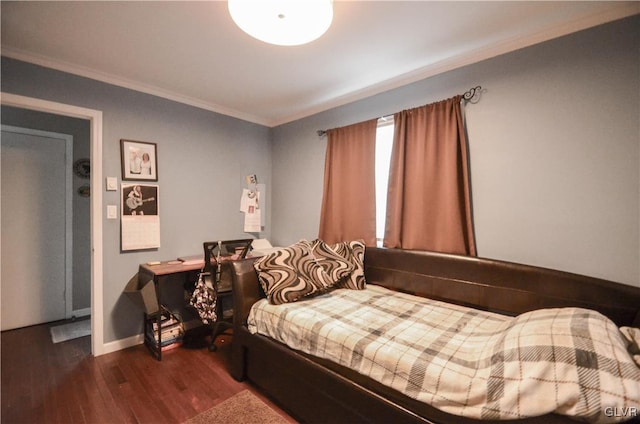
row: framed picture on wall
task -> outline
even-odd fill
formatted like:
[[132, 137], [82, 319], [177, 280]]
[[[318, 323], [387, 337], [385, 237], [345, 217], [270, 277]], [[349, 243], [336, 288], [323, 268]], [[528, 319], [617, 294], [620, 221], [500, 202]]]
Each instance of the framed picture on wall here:
[[156, 143], [129, 140], [121, 139], [121, 154], [122, 176], [122, 180], [139, 180], [158, 181], [157, 151], [157, 147]]

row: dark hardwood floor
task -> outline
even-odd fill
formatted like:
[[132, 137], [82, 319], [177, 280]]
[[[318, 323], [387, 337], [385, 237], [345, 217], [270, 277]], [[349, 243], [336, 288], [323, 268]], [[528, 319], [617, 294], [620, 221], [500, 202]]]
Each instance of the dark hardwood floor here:
[[55, 344], [51, 343], [48, 323], [16, 330], [2, 332], [0, 336], [1, 374], [1, 423], [180, 423], [210, 408], [245, 389], [250, 390], [291, 422], [295, 422], [247, 382], [237, 382], [228, 373], [232, 335], [219, 337], [216, 343], [218, 350], [212, 354], [207, 348], [195, 349], [178, 348], [164, 353], [162, 362], [155, 360], [143, 345], [96, 357], [90, 355], [90, 336]]

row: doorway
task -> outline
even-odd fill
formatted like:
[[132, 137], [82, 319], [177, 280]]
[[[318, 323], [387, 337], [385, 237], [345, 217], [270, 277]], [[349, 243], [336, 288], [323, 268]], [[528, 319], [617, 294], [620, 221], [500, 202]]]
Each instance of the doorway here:
[[70, 318], [72, 311], [72, 172], [73, 138], [69, 135], [3, 125], [1, 141], [1, 162], [2, 202], [1, 219], [2, 241], [2, 263], [1, 286], [2, 293], [1, 322], [3, 331], [22, 327]]
[[98, 356], [107, 352], [104, 342], [103, 271], [103, 255], [102, 208], [103, 204], [101, 190], [102, 174], [102, 111], [7, 93], [1, 92], [0, 97], [2, 105], [44, 112], [88, 120], [90, 127], [90, 159], [92, 166], [90, 180], [90, 190], [93, 194], [90, 199], [91, 264], [91, 351], [94, 356]]

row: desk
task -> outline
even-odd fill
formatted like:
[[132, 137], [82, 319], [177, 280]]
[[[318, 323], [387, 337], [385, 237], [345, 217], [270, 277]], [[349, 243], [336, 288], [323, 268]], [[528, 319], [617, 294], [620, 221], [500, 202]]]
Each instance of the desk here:
[[172, 261], [162, 262], [156, 265], [150, 265], [147, 263], [140, 265], [139, 270], [140, 273], [153, 278], [169, 275], [185, 273], [196, 271], [198, 271], [204, 266], [204, 259], [203, 261], [193, 264], [186, 265], [178, 261]]
[[185, 265], [174, 261], [162, 262], [156, 265], [140, 264], [138, 273], [140, 281], [154, 281], [158, 303], [161, 308], [160, 312], [150, 315], [144, 312], [144, 330], [145, 334], [144, 343], [158, 361], [162, 359], [161, 340], [157, 343], [151, 338], [147, 336], [148, 326], [156, 324], [161, 331], [160, 321], [163, 309], [168, 310], [179, 317], [183, 322], [185, 332], [189, 330], [203, 325], [195, 310], [186, 307], [189, 301], [185, 297], [185, 290], [197, 281], [198, 274], [204, 264], [204, 260], [199, 263]]

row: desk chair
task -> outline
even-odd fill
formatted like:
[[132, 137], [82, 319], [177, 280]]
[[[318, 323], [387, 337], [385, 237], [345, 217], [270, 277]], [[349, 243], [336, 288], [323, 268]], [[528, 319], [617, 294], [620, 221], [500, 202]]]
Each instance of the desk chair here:
[[210, 351], [216, 351], [215, 341], [217, 337], [233, 327], [233, 303], [232, 298], [231, 275], [228, 262], [234, 260], [245, 258], [251, 246], [252, 239], [240, 239], [233, 240], [210, 242], [203, 242], [204, 254], [204, 270], [205, 279], [210, 277], [210, 282], [217, 300], [216, 305], [216, 310], [217, 320], [212, 324], [211, 341], [209, 347]]

